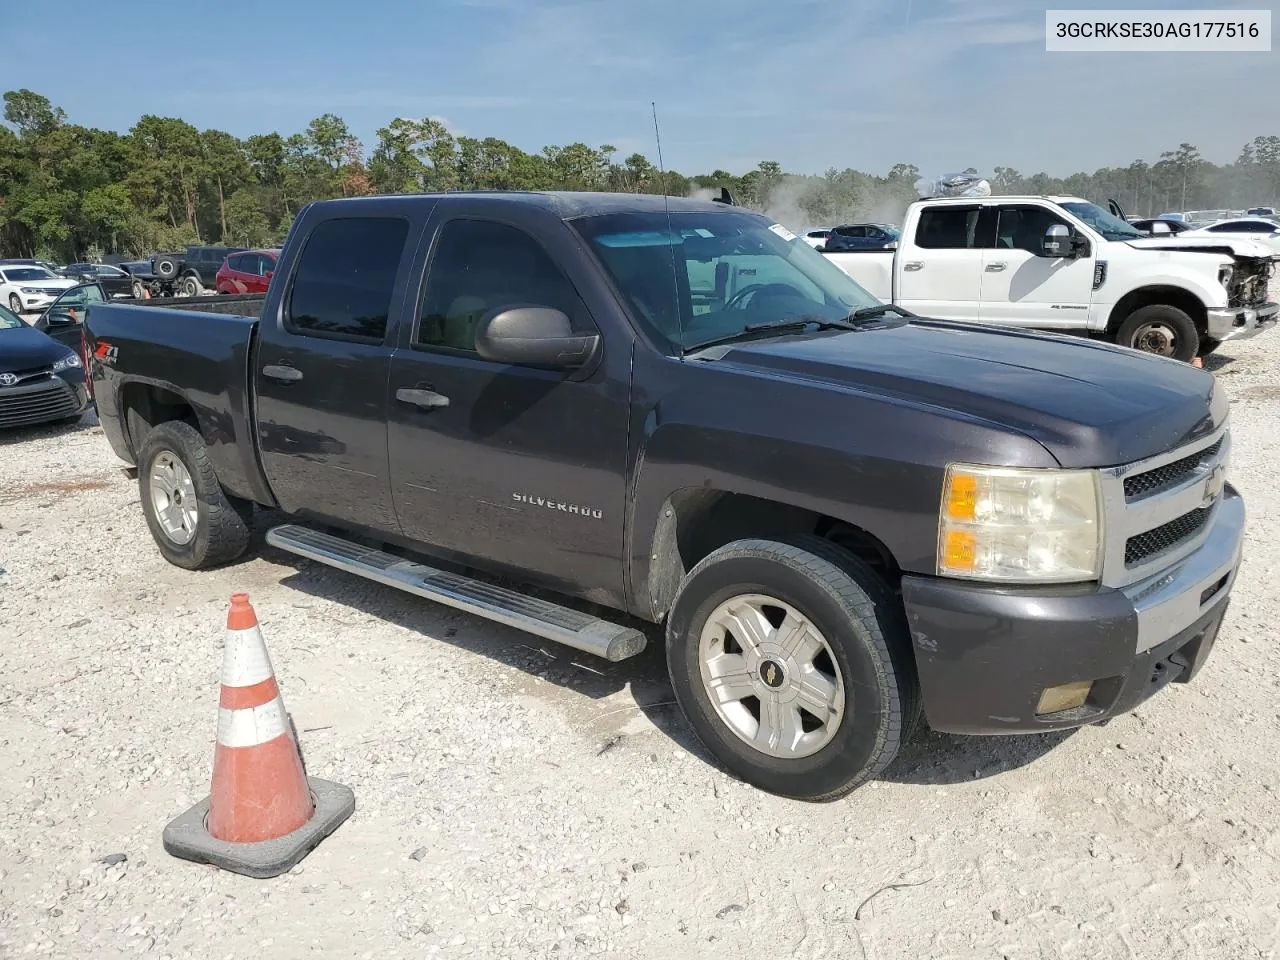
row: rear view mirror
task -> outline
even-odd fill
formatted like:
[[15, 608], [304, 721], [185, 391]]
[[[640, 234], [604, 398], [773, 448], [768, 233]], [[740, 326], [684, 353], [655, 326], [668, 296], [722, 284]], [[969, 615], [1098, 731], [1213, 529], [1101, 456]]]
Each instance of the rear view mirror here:
[[476, 351], [484, 359], [511, 364], [566, 369], [581, 367], [594, 357], [599, 347], [600, 337], [596, 334], [583, 335], [574, 332], [569, 317], [557, 309], [533, 305], [516, 305], [491, 311], [482, 317], [476, 329]]
[[47, 324], [50, 326], [67, 326], [76, 324], [77, 320], [66, 311], [58, 311], [50, 314], [47, 318]]
[[1074, 251], [1074, 245], [1071, 240], [1069, 228], [1062, 224], [1052, 224], [1047, 229], [1041, 243], [1041, 252], [1043, 256], [1051, 258], [1058, 258], [1071, 256]]

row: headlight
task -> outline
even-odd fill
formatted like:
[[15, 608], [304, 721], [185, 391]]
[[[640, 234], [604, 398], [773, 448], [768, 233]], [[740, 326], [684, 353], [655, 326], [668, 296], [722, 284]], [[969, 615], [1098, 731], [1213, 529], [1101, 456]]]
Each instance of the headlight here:
[[54, 363], [52, 368], [55, 373], [64, 370], [81, 367], [82, 363], [80, 357], [74, 353], [70, 353]]
[[29, 294], [41, 294], [45, 292], [41, 290], [36, 288], [21, 287], [20, 289], [22, 293]]
[[952, 463], [947, 469], [942, 497], [936, 570], [940, 576], [982, 580], [1031, 583], [1057, 583], [1095, 580], [1100, 575], [1101, 553], [1100, 496], [1096, 471], [1005, 468]]

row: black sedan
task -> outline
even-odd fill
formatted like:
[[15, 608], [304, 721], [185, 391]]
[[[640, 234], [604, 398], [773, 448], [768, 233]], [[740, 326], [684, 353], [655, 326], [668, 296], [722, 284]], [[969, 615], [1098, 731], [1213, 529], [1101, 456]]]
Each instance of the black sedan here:
[[84, 366], [79, 352], [30, 326], [6, 308], [0, 307], [0, 428], [28, 426], [45, 423], [77, 420], [91, 402], [86, 386]]
[[83, 282], [98, 282], [110, 298], [141, 296], [141, 283], [135, 289], [135, 280], [131, 274], [117, 266], [91, 263], [73, 263], [59, 271], [63, 276]]

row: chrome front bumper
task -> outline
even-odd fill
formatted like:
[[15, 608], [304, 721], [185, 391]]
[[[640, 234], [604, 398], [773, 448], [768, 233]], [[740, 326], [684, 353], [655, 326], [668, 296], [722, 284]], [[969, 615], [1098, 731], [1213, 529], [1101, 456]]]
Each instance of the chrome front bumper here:
[[1228, 484], [1214, 514], [1207, 537], [1196, 550], [1167, 569], [1125, 588], [1123, 592], [1132, 603], [1137, 615], [1138, 627], [1136, 653], [1141, 653], [1175, 636], [1195, 622], [1214, 604], [1227, 596], [1233, 584], [1241, 559], [1246, 515], [1243, 498]]
[[1207, 334], [1210, 339], [1221, 341], [1247, 339], [1274, 325], [1280, 317], [1280, 304], [1270, 302], [1259, 307], [1235, 309], [1231, 308], [1216, 308], [1207, 310]]

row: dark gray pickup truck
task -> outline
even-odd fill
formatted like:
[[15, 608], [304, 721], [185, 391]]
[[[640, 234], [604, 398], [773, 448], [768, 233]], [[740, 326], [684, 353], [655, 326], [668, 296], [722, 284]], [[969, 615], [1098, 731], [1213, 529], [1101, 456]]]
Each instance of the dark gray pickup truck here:
[[640, 653], [647, 637], [632, 618], [665, 625], [666, 655], [677, 699], [698, 736], [730, 771], [766, 790], [813, 801], [838, 797], [882, 771], [921, 715], [937, 730], [976, 734], [1031, 733], [1095, 723], [1130, 709], [1172, 681], [1190, 681], [1210, 654], [1239, 564], [1246, 512], [1224, 475], [1230, 448], [1227, 400], [1211, 375], [1174, 361], [1068, 337], [924, 320], [882, 304], [788, 230], [740, 207], [642, 196], [514, 193], [365, 198], [314, 203], [299, 214], [263, 301], [93, 305], [85, 329], [101, 423], [116, 454], [138, 467], [142, 507], [160, 551], [175, 564], [194, 569], [232, 561], [247, 548], [255, 503], [293, 515], [267, 534], [271, 545], [615, 661]]

